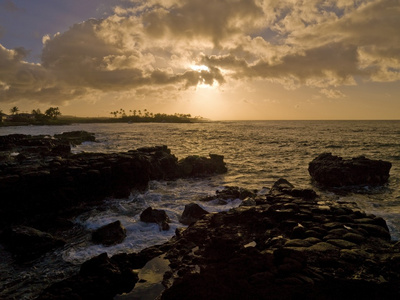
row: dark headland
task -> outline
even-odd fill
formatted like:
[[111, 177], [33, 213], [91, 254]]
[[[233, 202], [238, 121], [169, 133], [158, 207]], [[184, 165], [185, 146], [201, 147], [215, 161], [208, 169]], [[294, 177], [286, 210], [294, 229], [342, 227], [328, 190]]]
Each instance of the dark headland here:
[[[174, 237], [164, 244], [147, 248], [138, 253], [109, 256], [105, 253], [82, 263], [79, 272], [69, 278], [53, 284], [40, 293], [39, 299], [113, 299], [117, 294], [134, 293], [136, 287], [143, 283], [139, 271], [149, 262], [161, 262], [166, 266], [162, 272], [160, 299], [400, 299], [400, 244], [391, 241], [389, 231], [384, 219], [363, 212], [353, 202], [329, 201], [310, 189], [298, 189], [285, 179], [280, 179], [271, 188], [267, 195], [261, 196], [252, 191], [237, 187], [229, 187], [202, 201], [237, 199], [243, 200], [239, 207], [220, 213], [208, 213], [195, 204], [188, 204], [180, 220], [184, 224], [190, 224], [187, 228], [177, 230]], [[83, 132], [75, 132], [56, 137], [16, 135], [1, 137], [0, 178], [0, 219], [2, 243], [15, 255], [17, 261], [26, 261], [63, 245], [62, 239], [56, 234], [49, 235], [50, 228], [71, 226], [68, 219], [108, 196], [125, 197], [133, 189], [144, 189], [152, 178], [172, 180], [183, 177], [194, 177], [227, 172], [222, 155], [211, 154], [208, 158], [193, 155], [179, 161], [166, 146], [142, 148], [124, 153], [106, 154], [93, 153], [71, 154], [70, 145], [86, 140], [95, 140], [93, 135]], [[384, 184], [389, 177], [390, 163], [370, 160], [364, 157], [346, 160], [327, 154], [322, 154], [310, 163], [309, 172], [316, 184], [327, 187], [360, 184]], [[109, 244], [117, 243], [124, 239], [124, 228], [116, 221], [93, 235], [94, 242]], [[168, 216], [162, 211], [149, 208], [140, 214], [142, 221], [159, 223], [161, 230], [168, 230]]]

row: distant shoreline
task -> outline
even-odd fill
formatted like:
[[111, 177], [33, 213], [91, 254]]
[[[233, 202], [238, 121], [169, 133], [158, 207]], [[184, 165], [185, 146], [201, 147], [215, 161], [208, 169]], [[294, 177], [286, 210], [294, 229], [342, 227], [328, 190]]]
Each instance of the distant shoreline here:
[[44, 122], [38, 122], [34, 121], [30, 122], [18, 122], [8, 121], [0, 123], [0, 127], [21, 126], [56, 126], [69, 125], [79, 123], [83, 123], [87, 124], [92, 123], [199, 123], [210, 122], [210, 120], [202, 118], [184, 118], [172, 116], [168, 116], [164, 118], [155, 119], [150, 117], [125, 117], [119, 118], [97, 117], [74, 117], [67, 116], [58, 118], [57, 120], [52, 120]]
[[400, 122], [400, 119], [374, 120], [329, 120], [212, 120], [204, 118], [187, 118], [171, 120], [169, 119], [162, 119], [156, 120], [143, 117], [139, 117], [136, 119], [132, 119], [132, 117], [113, 118], [105, 117], [84, 117], [62, 116], [57, 119], [44, 122], [33, 121], [31, 122], [20, 122], [6, 121], [0, 122], [0, 127], [25, 126], [60, 126], [76, 124], [96, 124], [129, 123], [199, 123], [222, 122], [263, 122], [267, 121], [276, 122]]

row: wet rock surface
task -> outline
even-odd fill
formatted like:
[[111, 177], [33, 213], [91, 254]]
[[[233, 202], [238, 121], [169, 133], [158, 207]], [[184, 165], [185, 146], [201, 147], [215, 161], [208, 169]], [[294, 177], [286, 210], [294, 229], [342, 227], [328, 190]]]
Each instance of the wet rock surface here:
[[189, 156], [179, 161], [178, 168], [179, 166], [179, 171], [182, 175], [187, 176], [194, 176], [214, 174], [219, 174], [227, 172], [227, 169], [223, 161], [224, 156], [215, 154], [210, 154], [209, 158], [198, 156]]
[[200, 201], [206, 202], [211, 201], [217, 202], [220, 204], [225, 204], [228, 202], [226, 201], [237, 199], [244, 200], [247, 198], [251, 198], [256, 196], [256, 192], [255, 191], [251, 191], [247, 189], [235, 186], [227, 186], [222, 190], [217, 190], [215, 195], [208, 196], [200, 199]]
[[185, 206], [184, 210], [179, 220], [180, 222], [185, 225], [189, 225], [195, 222], [203, 216], [207, 214], [208, 214], [208, 212], [195, 203], [191, 203], [186, 205]]
[[159, 225], [161, 231], [162, 230], [169, 230], [170, 226], [169, 225], [170, 220], [168, 216], [164, 210], [154, 209], [151, 207], [147, 207], [140, 215], [140, 220], [143, 222], [151, 223], [155, 223]]
[[64, 141], [68, 141], [70, 144], [74, 145], [78, 145], [83, 143], [84, 142], [94, 142], [96, 141], [94, 133], [90, 133], [85, 131], [72, 131], [70, 132], [65, 132], [61, 134], [58, 134], [54, 135], [54, 138]]
[[89, 260], [82, 264], [79, 273], [65, 280], [55, 284], [44, 291], [37, 299], [47, 300], [64, 299], [112, 299], [116, 294], [120, 294], [128, 292], [132, 289], [138, 280], [138, 276], [137, 272], [133, 271], [144, 267], [147, 262], [163, 253], [163, 247], [145, 249], [137, 254], [117, 254], [110, 258], [106, 252]]
[[[296, 190], [288, 181], [280, 180], [266, 196], [253, 196], [253, 205], [243, 206], [224, 212], [207, 214], [185, 229], [177, 231], [175, 236], [166, 244], [146, 249], [137, 254], [121, 254], [108, 258], [105, 254], [95, 258], [83, 265], [79, 274], [46, 290], [39, 299], [61, 299], [59, 294], [67, 298], [73, 295], [77, 299], [89, 299], [94, 296], [100, 299], [112, 299], [113, 295], [130, 290], [137, 280], [131, 270], [141, 268], [149, 260], [162, 254], [169, 260], [171, 270], [165, 273], [163, 282], [166, 288], [161, 295], [161, 299], [362, 299], [396, 299], [400, 297], [400, 245], [390, 241], [390, 235], [384, 219], [360, 211], [354, 203], [336, 201], [332, 202], [320, 198], [309, 190]], [[108, 292], [101, 294], [102, 289]]]
[[309, 172], [312, 178], [319, 184], [330, 187], [339, 187], [344, 186], [359, 185], [363, 184], [368, 185], [380, 185], [386, 183], [389, 177], [389, 172], [391, 168], [391, 163], [386, 161], [369, 159], [362, 156], [349, 159], [344, 159], [338, 156], [334, 156], [330, 153], [323, 153], [309, 163]]
[[0, 137], [1, 153], [0, 158], [0, 229], [11, 224], [27, 224], [34, 227], [41, 225], [39, 229], [46, 230], [54, 225], [52, 220], [78, 214], [86, 206], [109, 197], [121, 198], [128, 197], [133, 189], [145, 189], [150, 180], [171, 179], [190, 176], [199, 176], [227, 171], [222, 156], [211, 154], [210, 158], [198, 157], [193, 163], [191, 159], [183, 164], [194, 166], [190, 172], [183, 171], [181, 164], [166, 146], [148, 147], [121, 153], [106, 154], [102, 153], [89, 153], [71, 154], [70, 149], [70, 144], [76, 144], [86, 140], [93, 141], [93, 135], [86, 132], [70, 132], [55, 137], [45, 136], [11, 135]]
[[65, 241], [50, 234], [27, 226], [14, 226], [5, 229], [0, 237], [0, 241], [5, 245], [8, 250], [16, 256], [17, 260], [22, 261], [26, 261], [34, 259], [49, 251], [62, 246], [65, 244]]
[[126, 229], [124, 228], [119, 220], [118, 220], [114, 222], [103, 226], [99, 228], [92, 233], [92, 239], [94, 243], [98, 244], [102, 244], [108, 246], [120, 243], [125, 239], [126, 235]]

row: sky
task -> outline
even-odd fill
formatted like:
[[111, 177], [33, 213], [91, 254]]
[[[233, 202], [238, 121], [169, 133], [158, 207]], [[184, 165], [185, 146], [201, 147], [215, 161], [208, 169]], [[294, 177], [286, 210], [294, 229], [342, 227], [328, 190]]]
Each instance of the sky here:
[[0, 108], [5, 114], [15, 105], [24, 113], [38, 108], [43, 111], [49, 107], [58, 107], [63, 115], [88, 116], [111, 116], [110, 112], [121, 109], [127, 112], [146, 109], [154, 113], [187, 113], [215, 120], [285, 120], [364, 119], [400, 119], [400, 0], [126, 0], [0, 0]]

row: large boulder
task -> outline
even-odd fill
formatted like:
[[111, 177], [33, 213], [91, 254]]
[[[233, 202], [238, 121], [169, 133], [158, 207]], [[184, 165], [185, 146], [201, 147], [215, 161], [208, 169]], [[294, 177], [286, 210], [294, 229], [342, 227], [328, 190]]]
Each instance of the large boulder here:
[[121, 243], [125, 238], [126, 236], [126, 230], [123, 226], [119, 220], [101, 227], [92, 233], [92, 239], [94, 243], [98, 244], [102, 244], [107, 246]]
[[169, 225], [170, 220], [168, 216], [164, 210], [154, 209], [151, 207], [149, 207], [143, 211], [140, 216], [140, 220], [143, 222], [150, 223], [155, 223], [159, 225], [161, 230], [169, 230], [170, 226]]
[[182, 215], [179, 220], [182, 224], [187, 225], [189, 225], [195, 222], [204, 215], [208, 214], [208, 212], [195, 203], [191, 203], [187, 205], [186, 204]]
[[223, 160], [225, 158], [221, 155], [213, 154], [209, 154], [209, 158], [199, 156], [195, 155], [189, 156], [179, 161], [178, 165], [180, 176], [199, 176], [213, 174], [219, 174], [226, 173], [227, 169]]
[[361, 156], [350, 159], [343, 159], [342, 157], [334, 156], [330, 153], [323, 153], [309, 163], [309, 172], [312, 178], [321, 185], [332, 187], [336, 187], [356, 185], [380, 185], [386, 183], [389, 177], [389, 173], [391, 166], [390, 162], [379, 160], [372, 160]]
[[70, 132], [64, 132], [60, 134], [55, 134], [54, 137], [61, 140], [67, 141], [73, 145], [78, 145], [86, 141], [89, 141], [94, 142], [95, 140], [95, 134], [84, 131], [72, 131]]
[[36, 229], [31, 227], [20, 225], [22, 226], [16, 226], [6, 229], [3, 233], [1, 237], [2, 242], [10, 252], [16, 255], [17, 259], [25, 261], [37, 258], [49, 251], [56, 248], [64, 245], [65, 241], [61, 239], [55, 237], [50, 234]]

